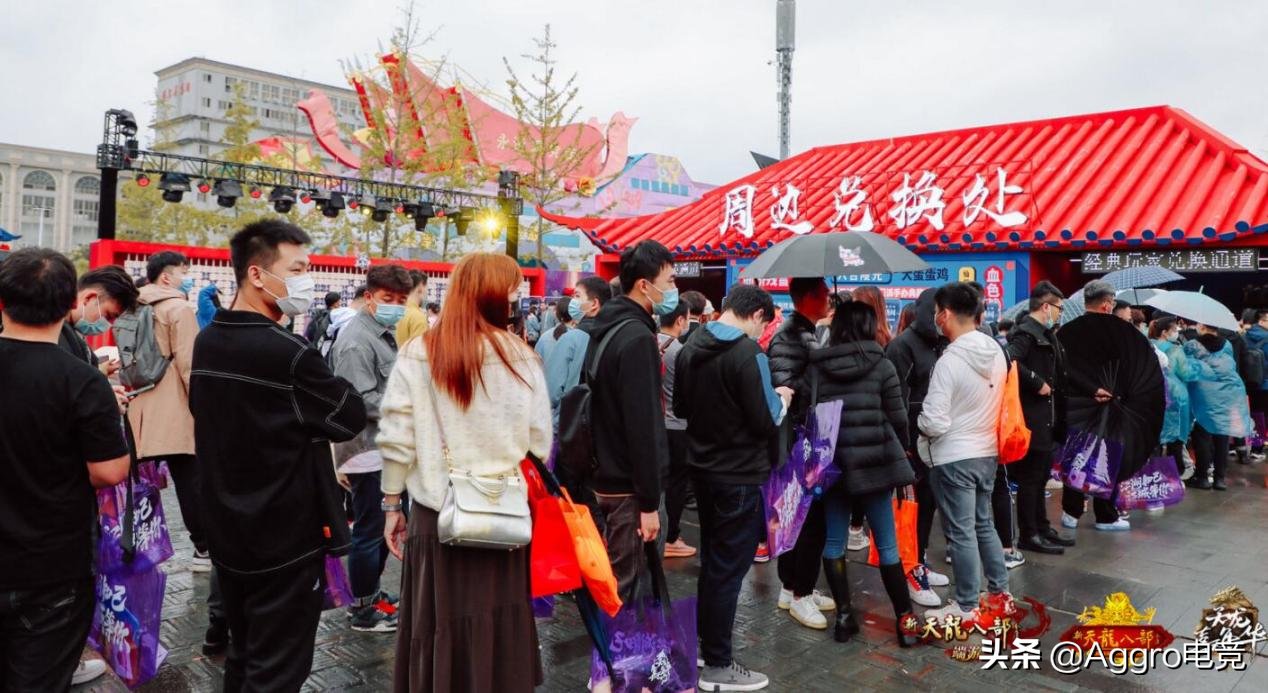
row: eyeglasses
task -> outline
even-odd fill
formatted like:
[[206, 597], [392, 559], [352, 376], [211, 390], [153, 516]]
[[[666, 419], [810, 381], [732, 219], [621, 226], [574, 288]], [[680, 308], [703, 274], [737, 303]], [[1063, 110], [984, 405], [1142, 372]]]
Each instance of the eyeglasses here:
[[1063, 304], [1050, 302], [1045, 302], [1042, 304], [1054, 307], [1059, 311], [1057, 312], [1062, 312], [1064, 308]]

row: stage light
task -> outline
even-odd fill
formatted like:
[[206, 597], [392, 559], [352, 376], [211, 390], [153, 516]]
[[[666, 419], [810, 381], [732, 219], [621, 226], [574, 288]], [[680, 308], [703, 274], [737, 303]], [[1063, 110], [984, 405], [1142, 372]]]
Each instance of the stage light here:
[[242, 196], [242, 191], [241, 184], [234, 180], [222, 179], [216, 181], [214, 187], [214, 193], [217, 197], [217, 203], [220, 207], [231, 208], [235, 206], [237, 199]]
[[434, 216], [435, 210], [434, 206], [428, 202], [422, 202], [414, 206], [412, 214], [416, 231], [424, 231], [431, 217]]
[[275, 211], [282, 215], [290, 212], [295, 202], [295, 195], [293, 189], [285, 186], [276, 186], [270, 191], [269, 200], [273, 205]]
[[251, 187], [249, 195], [254, 199], [258, 199], [261, 197], [262, 193], [261, 189], [257, 187]]
[[183, 194], [191, 190], [189, 178], [186, 174], [169, 172], [162, 174], [158, 188], [163, 191], [162, 196], [164, 200], [169, 202], [178, 203], [183, 199]]
[[480, 213], [479, 218], [479, 223], [483, 231], [491, 236], [495, 235], [501, 229], [502, 223], [501, 217], [495, 210], [487, 209]]
[[306, 204], [310, 203], [312, 201], [312, 197], [309, 191], [303, 191], [300, 195], [300, 199], [301, 203]]
[[115, 116], [115, 122], [121, 134], [125, 137], [132, 137], [136, 135], [138, 131], [138, 127], [136, 119], [134, 115], [131, 111], [124, 109], [111, 109], [106, 114]]
[[405, 214], [406, 210], [405, 206], [399, 203], [395, 208], [395, 212], [398, 214]]
[[475, 218], [474, 210], [464, 208], [459, 210], [455, 218], [455, 228], [459, 236], [465, 236], [469, 225]]
[[385, 222], [394, 209], [393, 201], [385, 198], [381, 198], [375, 202], [373, 211], [371, 217], [374, 222]]
[[319, 195], [324, 192], [326, 199], [323, 203], [318, 202], [322, 209], [323, 216], [330, 218], [334, 218], [338, 216], [340, 210], [345, 207], [344, 196], [338, 192], [332, 192], [318, 191]]
[[147, 187], [150, 183], [150, 179], [147, 174], [142, 173], [135, 176], [135, 182], [137, 186], [142, 188]]
[[208, 193], [211, 189], [211, 185], [204, 179], [199, 181], [197, 188], [199, 192], [204, 194]]
[[360, 205], [360, 201], [359, 196], [354, 195], [349, 197], [347, 201], [347, 208], [351, 210], [356, 210]]

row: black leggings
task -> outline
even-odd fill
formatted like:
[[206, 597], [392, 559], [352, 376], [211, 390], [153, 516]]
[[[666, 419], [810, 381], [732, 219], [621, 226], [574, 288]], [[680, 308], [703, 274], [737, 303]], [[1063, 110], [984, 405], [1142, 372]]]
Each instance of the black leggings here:
[[1205, 430], [1199, 423], [1193, 430], [1192, 439], [1196, 457], [1196, 470], [1195, 477], [1200, 480], [1206, 479], [1208, 474], [1212, 472], [1215, 480], [1222, 481], [1225, 477], [1225, 472], [1228, 460], [1229, 436], [1213, 434]]

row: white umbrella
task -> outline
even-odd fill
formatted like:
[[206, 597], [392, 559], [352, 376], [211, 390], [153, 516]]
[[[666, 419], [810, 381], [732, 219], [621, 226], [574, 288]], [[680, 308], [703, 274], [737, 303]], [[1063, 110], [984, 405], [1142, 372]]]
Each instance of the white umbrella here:
[[1211, 327], [1235, 331], [1239, 329], [1238, 322], [1230, 310], [1218, 301], [1205, 294], [1189, 291], [1171, 291], [1149, 298], [1144, 304], [1167, 313]]
[[1154, 288], [1131, 288], [1117, 291], [1116, 298], [1123, 300], [1134, 306], [1146, 305], [1147, 301], [1155, 296], [1167, 293], [1167, 290]]

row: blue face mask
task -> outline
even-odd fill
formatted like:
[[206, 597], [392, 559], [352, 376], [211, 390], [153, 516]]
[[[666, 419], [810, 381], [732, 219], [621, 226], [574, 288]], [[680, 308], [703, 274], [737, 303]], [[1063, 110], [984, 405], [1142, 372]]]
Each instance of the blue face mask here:
[[567, 310], [570, 319], [575, 322], [583, 319], [585, 315], [581, 307], [581, 301], [574, 299], [569, 302]]
[[405, 313], [405, 306], [401, 305], [394, 305], [384, 304], [378, 306], [374, 316], [376, 321], [385, 327], [391, 328], [397, 324], [403, 317]]
[[87, 320], [86, 315], [74, 324], [75, 329], [81, 334], [85, 336], [97, 336], [105, 333], [110, 329], [110, 325], [102, 313], [100, 307], [99, 299], [96, 299], [97, 305], [98, 318], [93, 321]]
[[180, 285], [180, 290], [184, 293], [188, 294], [194, 287], [194, 280], [190, 277], [185, 277], [182, 281]]
[[666, 290], [656, 289], [662, 293], [662, 299], [658, 302], [653, 300], [652, 309], [656, 315], [661, 316], [671, 313], [676, 309], [679, 299], [679, 293], [678, 288], [674, 287]]

